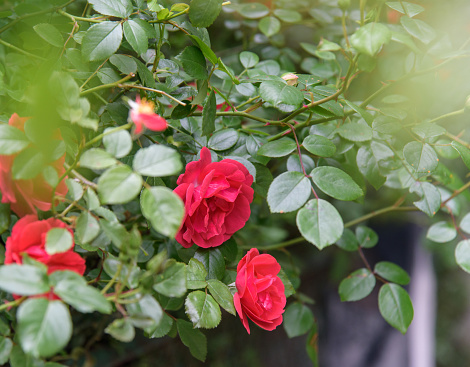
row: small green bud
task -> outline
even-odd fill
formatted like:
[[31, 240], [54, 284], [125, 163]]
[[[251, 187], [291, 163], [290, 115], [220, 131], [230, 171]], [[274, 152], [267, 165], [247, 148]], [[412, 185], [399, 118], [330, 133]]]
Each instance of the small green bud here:
[[348, 9], [349, 9], [351, 2], [350, 4], [350, 0], [338, 0], [338, 5], [341, 10], [346, 11]]

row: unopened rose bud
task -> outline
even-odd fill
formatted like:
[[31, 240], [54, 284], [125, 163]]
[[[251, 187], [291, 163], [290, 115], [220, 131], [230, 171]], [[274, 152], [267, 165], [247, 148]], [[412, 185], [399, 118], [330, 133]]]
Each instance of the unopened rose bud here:
[[298, 76], [292, 73], [287, 73], [283, 75], [282, 78], [283, 79], [287, 82], [288, 85], [292, 86], [296, 86], [297, 84]]
[[350, 0], [338, 0], [338, 5], [341, 10], [346, 11], [350, 6]]

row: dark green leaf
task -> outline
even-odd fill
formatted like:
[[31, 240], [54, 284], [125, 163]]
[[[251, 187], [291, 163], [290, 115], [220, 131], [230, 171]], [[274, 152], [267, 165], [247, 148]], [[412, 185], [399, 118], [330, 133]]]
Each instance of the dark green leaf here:
[[260, 155], [270, 157], [282, 157], [287, 155], [293, 152], [297, 148], [295, 141], [289, 138], [285, 137], [278, 140], [266, 143], [259, 148], [258, 153]]
[[32, 265], [23, 265], [12, 264], [0, 266], [0, 289], [10, 293], [21, 295], [36, 295], [45, 293], [49, 291], [49, 284], [47, 278], [46, 270]]
[[187, 269], [187, 289], [196, 289], [205, 288], [207, 283], [206, 282], [206, 278], [208, 274], [203, 264], [198, 260], [194, 258], [191, 258], [188, 264]]
[[134, 326], [143, 328], [145, 331], [153, 330], [158, 327], [163, 317], [163, 311], [160, 305], [156, 299], [149, 294], [141, 295], [143, 294], [137, 294], [136, 297], [138, 300], [137, 302], [128, 304], [126, 307], [127, 310], [133, 319]]
[[347, 173], [335, 167], [323, 166], [313, 169], [310, 175], [314, 183], [325, 193], [330, 196], [339, 200], [344, 200], [348, 201], [357, 199], [363, 195], [363, 191]]
[[368, 296], [372, 291], [376, 283], [376, 280], [373, 274], [369, 270], [365, 269], [360, 269], [350, 274], [347, 278], [343, 279], [339, 286], [339, 294], [342, 301], [356, 301], [364, 298]]
[[226, 150], [234, 146], [237, 142], [239, 138], [239, 133], [235, 130], [230, 128], [226, 129], [219, 130], [211, 136], [208, 142], [208, 147], [213, 150], [217, 151], [221, 151]]
[[441, 202], [441, 196], [439, 191], [433, 184], [426, 182], [422, 182], [416, 181], [410, 188], [410, 192], [418, 194], [421, 198], [421, 200], [413, 202], [414, 205], [429, 216], [433, 217], [440, 208]]
[[385, 183], [386, 179], [380, 172], [378, 161], [374, 154], [372, 149], [366, 146], [362, 146], [359, 150], [356, 157], [358, 169], [364, 176], [371, 185], [377, 190]]
[[303, 141], [302, 145], [306, 150], [315, 155], [322, 157], [330, 157], [334, 155], [336, 151], [336, 146], [327, 138], [320, 135], [309, 135]]
[[201, 331], [194, 329], [192, 323], [188, 322], [181, 319], [177, 319], [176, 323], [179, 335], [183, 344], [189, 348], [192, 355], [199, 360], [203, 362], [205, 361], [207, 353], [207, 340], [205, 336]]
[[215, 130], [215, 126], [216, 110], [217, 112], [216, 105], [216, 99], [215, 94], [213, 89], [212, 89], [207, 100], [206, 104], [204, 105], [202, 117], [202, 136], [210, 136]]
[[251, 68], [257, 65], [259, 61], [259, 59], [258, 55], [252, 52], [248, 51], [243, 51], [239, 54], [239, 58], [242, 65], [247, 69]]
[[183, 263], [175, 263], [167, 268], [162, 274], [158, 276], [156, 282], [153, 287], [156, 291], [168, 297], [182, 297], [186, 292], [186, 265]]
[[439, 160], [435, 151], [429, 144], [414, 141], [405, 145], [403, 152], [404, 157], [407, 162], [413, 167], [416, 172], [421, 173], [429, 173], [433, 172], [436, 168]]
[[73, 246], [73, 238], [71, 234], [68, 229], [64, 228], [52, 228], [47, 232], [46, 236], [45, 251], [50, 255], [67, 251]]
[[300, 303], [295, 302], [291, 304], [287, 307], [283, 316], [283, 326], [289, 338], [296, 337], [307, 333], [314, 323], [314, 320], [312, 312], [308, 307]]
[[13, 343], [10, 338], [0, 337], [0, 365], [4, 365], [8, 360], [10, 358], [10, 354], [12, 350], [13, 346]]
[[83, 153], [80, 157], [80, 166], [92, 169], [104, 169], [116, 165], [116, 160], [111, 154], [104, 150], [97, 148], [91, 148]]
[[261, 31], [266, 37], [270, 37], [276, 34], [280, 31], [281, 27], [281, 25], [280, 21], [276, 18], [272, 16], [268, 16], [263, 18], [259, 21], [258, 26]]
[[225, 271], [225, 261], [223, 256], [221, 252], [218, 248], [214, 248], [206, 249], [200, 248], [195, 252], [194, 258], [202, 263], [207, 271], [207, 275], [206, 279], [217, 279], [221, 280], [223, 278]]
[[352, 123], [347, 123], [339, 127], [337, 131], [340, 136], [348, 140], [355, 142], [361, 142], [368, 141], [372, 139], [372, 129], [368, 125], [364, 124], [357, 123], [351, 122]]
[[271, 213], [282, 213], [294, 211], [302, 207], [311, 195], [311, 185], [309, 179], [299, 172], [292, 171], [288, 172], [285, 172], [274, 179], [269, 188], [267, 196], [267, 200]]
[[294, 87], [280, 81], [263, 81], [260, 86], [260, 95], [263, 100], [269, 103], [278, 109], [283, 112], [290, 112], [300, 107], [304, 99], [303, 93], [298, 89]]
[[312, 199], [297, 213], [297, 226], [300, 232], [305, 239], [316, 246], [320, 250], [327, 246], [333, 244], [339, 240], [342, 234], [344, 226], [342, 219], [336, 208], [326, 201], [321, 199]]
[[188, 74], [192, 77], [197, 79], [204, 80], [208, 78], [208, 74], [206, 66], [206, 61], [203, 54], [199, 48], [195, 46], [187, 46], [179, 56], [179, 60], [182, 62], [184, 70]]
[[17, 314], [18, 322], [18, 326], [17, 330], [21, 346], [24, 351], [36, 357], [48, 357], [54, 355], [66, 346], [72, 334], [72, 324], [70, 315], [68, 310], [62, 301], [50, 301], [44, 298], [37, 298], [35, 299], [28, 299], [19, 306]]
[[205, 28], [210, 26], [215, 20], [219, 14], [222, 8], [222, 4], [223, 0], [191, 0], [190, 6], [188, 14], [191, 22], [195, 27], [201, 27]]
[[47, 23], [38, 23], [33, 28], [36, 33], [47, 42], [52, 45], [56, 47], [63, 47], [64, 41], [62, 35], [58, 29], [51, 24]]
[[386, 321], [392, 326], [398, 330], [403, 334], [405, 334], [413, 318], [413, 307], [409, 295], [403, 288], [398, 285], [389, 283], [382, 286], [379, 293], [379, 308], [380, 312]]
[[247, 4], [243, 4], [237, 9], [244, 18], [252, 19], [256, 19], [261, 18], [269, 14], [269, 9], [266, 5], [258, 3], [251, 3]]
[[82, 54], [87, 61], [94, 61], [106, 59], [115, 53], [121, 44], [122, 38], [122, 25], [118, 22], [113, 22], [107, 21], [92, 26], [87, 31], [82, 41]]
[[221, 322], [221, 312], [219, 306], [212, 296], [202, 291], [193, 291], [186, 297], [185, 306], [186, 313], [193, 324], [195, 328], [205, 328], [207, 329], [214, 328]]
[[375, 246], [378, 242], [378, 236], [376, 232], [367, 226], [361, 225], [357, 227], [355, 231], [356, 237], [360, 246], [364, 248], [371, 248]]
[[297, 23], [301, 21], [302, 17], [300, 13], [294, 10], [280, 9], [275, 9], [273, 13], [277, 17], [281, 20], [288, 23]]
[[383, 261], [376, 264], [374, 268], [374, 272], [383, 278], [389, 281], [402, 285], [406, 285], [410, 282], [410, 278], [407, 272], [395, 263]]
[[130, 342], [134, 339], [135, 335], [135, 330], [129, 318], [125, 318], [121, 319], [115, 319], [105, 330], [106, 333], [111, 335], [114, 338], [122, 342]]
[[345, 228], [341, 237], [336, 243], [338, 246], [344, 250], [349, 251], [357, 251], [359, 247], [359, 243], [357, 239], [355, 234], [349, 229]]
[[84, 191], [82, 185], [73, 179], [67, 178], [65, 181], [68, 188], [67, 197], [74, 201], [77, 201], [81, 199], [84, 193]]
[[205, 57], [214, 65], [218, 62], [218, 59], [216, 55], [212, 50], [208, 44], [201, 40], [202, 39], [195, 35], [189, 35], [189, 36], [198, 46], [201, 50]]
[[[121, 73], [126, 74], [136, 73], [137, 69], [137, 65], [133, 58], [129, 56], [125, 55], [115, 54], [111, 56], [109, 61], [118, 69]], [[121, 132], [127, 132], [125, 131], [118, 131]]]
[[150, 189], [145, 189], [141, 196], [141, 201], [142, 213], [150, 222], [156, 231], [168, 237], [174, 237], [180, 228], [184, 215], [184, 205], [180, 197], [174, 193], [169, 189], [165, 187], [153, 187]]
[[218, 304], [228, 312], [235, 316], [236, 312], [233, 300], [233, 296], [228, 286], [218, 280], [214, 279], [209, 279], [207, 282], [208, 288], [211, 294]]
[[378, 23], [372, 22], [374, 23], [369, 23], [361, 27], [352, 35], [350, 39], [351, 45], [358, 51], [373, 57], [378, 53], [382, 46], [390, 41], [391, 37], [391, 32], [384, 24]]
[[[135, 51], [138, 55], [142, 54], [146, 52], [148, 48], [148, 39], [145, 30], [145, 21], [138, 19], [134, 20], [130, 19], [123, 23], [123, 29], [125, 38]], [[144, 22], [144, 25], [140, 24]]]
[[132, 4], [130, 0], [89, 0], [88, 2], [93, 5], [94, 10], [104, 15], [108, 15], [123, 18], [127, 18], [132, 12]]

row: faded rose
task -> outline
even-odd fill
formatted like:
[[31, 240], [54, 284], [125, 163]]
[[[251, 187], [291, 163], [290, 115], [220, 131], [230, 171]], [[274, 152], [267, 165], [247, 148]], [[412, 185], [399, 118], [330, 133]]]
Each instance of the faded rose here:
[[[46, 211], [51, 209], [52, 193], [53, 188], [45, 180], [41, 173], [32, 179], [22, 180], [14, 180], [12, 176], [12, 167], [16, 155], [0, 155], [0, 190], [2, 193], [2, 203], [9, 203], [12, 211], [16, 213], [19, 217], [29, 214], [36, 214], [36, 208]], [[21, 118], [15, 112], [8, 121], [10, 125], [24, 132], [24, 124], [28, 118]], [[64, 163], [65, 159], [65, 155], [50, 164], [56, 171], [59, 177], [65, 173]], [[57, 187], [55, 194], [58, 196], [63, 196], [67, 193], [68, 189], [63, 179]], [[57, 140], [61, 139], [60, 133], [57, 133]]]
[[200, 160], [187, 164], [185, 173], [179, 176], [174, 192], [181, 197], [185, 205], [185, 216], [182, 227], [176, 236], [176, 240], [184, 247], [188, 248], [195, 244], [204, 248], [215, 247], [220, 245], [227, 240], [237, 231], [241, 229], [249, 218], [251, 212], [250, 205], [253, 199], [253, 190], [250, 186], [253, 182], [253, 178], [244, 165], [234, 160], [224, 159], [219, 162], [211, 162], [211, 155], [209, 149], [203, 147], [200, 153]]
[[[6, 241], [5, 264], [11, 264], [13, 263], [22, 264], [24, 254], [26, 254], [31, 258], [46, 265], [48, 269], [48, 275], [59, 270], [67, 270], [75, 272], [81, 275], [85, 272], [85, 260], [71, 249], [67, 251], [50, 255], [46, 252], [45, 248], [46, 236], [48, 231], [53, 228], [67, 228], [66, 224], [58, 219], [50, 218], [46, 220], [40, 220], [34, 215], [28, 215], [20, 219], [13, 227], [11, 235]], [[68, 231], [73, 235], [72, 231]]]
[[137, 96], [136, 101], [129, 101], [131, 108], [129, 115], [129, 119], [134, 122], [135, 126], [135, 133], [139, 134], [143, 132], [144, 127], [150, 130], [155, 131], [164, 131], [167, 127], [167, 121], [162, 117], [154, 112], [155, 107], [154, 103], [145, 99], [145, 98], [141, 100], [139, 96]]
[[268, 254], [260, 254], [256, 248], [253, 248], [242, 258], [237, 267], [236, 287], [238, 292], [234, 294], [234, 304], [240, 318], [248, 333], [250, 333], [248, 318], [261, 328], [271, 331], [281, 324], [283, 319], [282, 316], [286, 302], [284, 290], [284, 285], [281, 280], [277, 275], [281, 268], [279, 264], [274, 257]]

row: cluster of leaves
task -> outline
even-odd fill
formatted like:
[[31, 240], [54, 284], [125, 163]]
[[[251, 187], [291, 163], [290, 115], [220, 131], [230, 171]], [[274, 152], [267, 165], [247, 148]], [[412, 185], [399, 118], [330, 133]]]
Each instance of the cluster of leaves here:
[[[60, 129], [64, 142], [54, 149], [54, 158], [66, 153], [67, 197], [42, 216], [57, 216], [73, 226], [76, 249], [86, 258], [89, 266], [85, 277], [65, 271], [47, 275], [45, 267], [29, 258], [21, 265], [0, 266], [0, 286], [8, 302], [0, 319], [0, 364], [9, 361], [12, 367], [25, 366], [29, 358], [46, 367], [59, 365], [41, 360], [58, 354], [72, 338], [72, 320], [68, 305], [80, 313], [100, 312], [114, 316], [104, 331], [121, 342], [132, 341], [137, 327], [150, 338], [178, 335], [196, 358], [205, 360], [208, 343], [201, 329], [212, 329], [220, 323], [223, 309], [235, 316], [231, 287], [237, 273], [233, 270], [246, 249], [254, 246], [269, 252], [307, 241], [320, 249], [336, 244], [342, 250], [359, 253], [365, 266], [353, 272], [338, 285], [342, 301], [356, 301], [368, 296], [379, 282], [378, 306], [385, 320], [404, 334], [413, 319], [413, 307], [405, 287], [411, 279], [398, 265], [383, 260], [371, 267], [363, 253], [380, 241], [376, 233], [361, 222], [395, 211], [420, 211], [430, 218], [438, 216], [441, 220], [430, 226], [427, 237], [435, 242], [448, 242], [462, 236], [455, 253], [457, 264], [470, 273], [470, 218], [466, 212], [470, 197], [461, 178], [466, 175], [441, 162], [460, 159], [470, 170], [470, 144], [439, 124], [451, 115], [465, 114], [465, 108], [438, 117], [414, 115], [411, 96], [389, 92], [394, 86], [421, 75], [431, 74], [466, 53], [465, 45], [457, 50], [449, 49], [446, 39], [420, 18], [425, 8], [412, 2], [360, 1], [358, 9], [347, 1], [285, 1], [245, 2], [214, 0], [193, 0], [188, 4], [162, 0], [99, 0], [58, 2], [50, 1], [20, 3], [0, 13], [0, 104], [0, 155], [16, 155], [12, 179], [29, 179], [41, 175], [54, 187], [62, 179], [50, 164], [50, 148], [40, 143], [45, 130]], [[183, 249], [174, 239], [185, 213], [182, 201], [172, 190], [185, 164], [195, 159], [202, 146], [210, 148], [214, 159], [232, 158], [245, 165], [254, 178], [253, 215], [246, 227], [220, 247], [209, 249]], [[156, 102], [156, 111], [170, 123], [166, 132], [146, 132], [138, 137], [131, 132], [126, 98], [134, 98], [135, 92]], [[316, 329], [308, 298], [298, 291], [284, 313], [284, 327], [289, 338], [309, 333], [308, 340], [314, 340]], [[374, 73], [389, 46], [402, 56], [394, 78], [360, 99], [350, 92], [361, 76]], [[222, 57], [212, 50], [208, 26], [230, 29], [238, 46]], [[67, 231], [57, 230], [47, 236], [47, 252], [67, 252], [73, 242]], [[293, 24], [309, 31], [314, 26], [324, 37], [294, 44], [283, 35]], [[280, 274], [290, 297], [300, 285], [298, 270], [287, 262]], [[0, 206], [0, 229], [5, 242], [16, 219], [6, 203]], [[344, 222], [344, 202], [352, 201], [374, 210]], [[6, 124], [13, 112], [34, 117], [24, 133]], [[294, 223], [301, 237], [289, 238], [279, 227]], [[62, 299], [28, 298], [51, 290]], [[400, 23], [386, 24], [387, 12], [398, 12]], [[307, 342], [308, 355], [316, 362], [316, 346]], [[281, 77], [288, 72], [297, 74], [293, 84]], [[377, 192], [389, 201], [377, 208]], [[343, 32], [330, 32], [331, 26], [339, 26]], [[273, 217], [268, 213], [295, 213]], [[77, 358], [78, 348], [69, 357]]]

